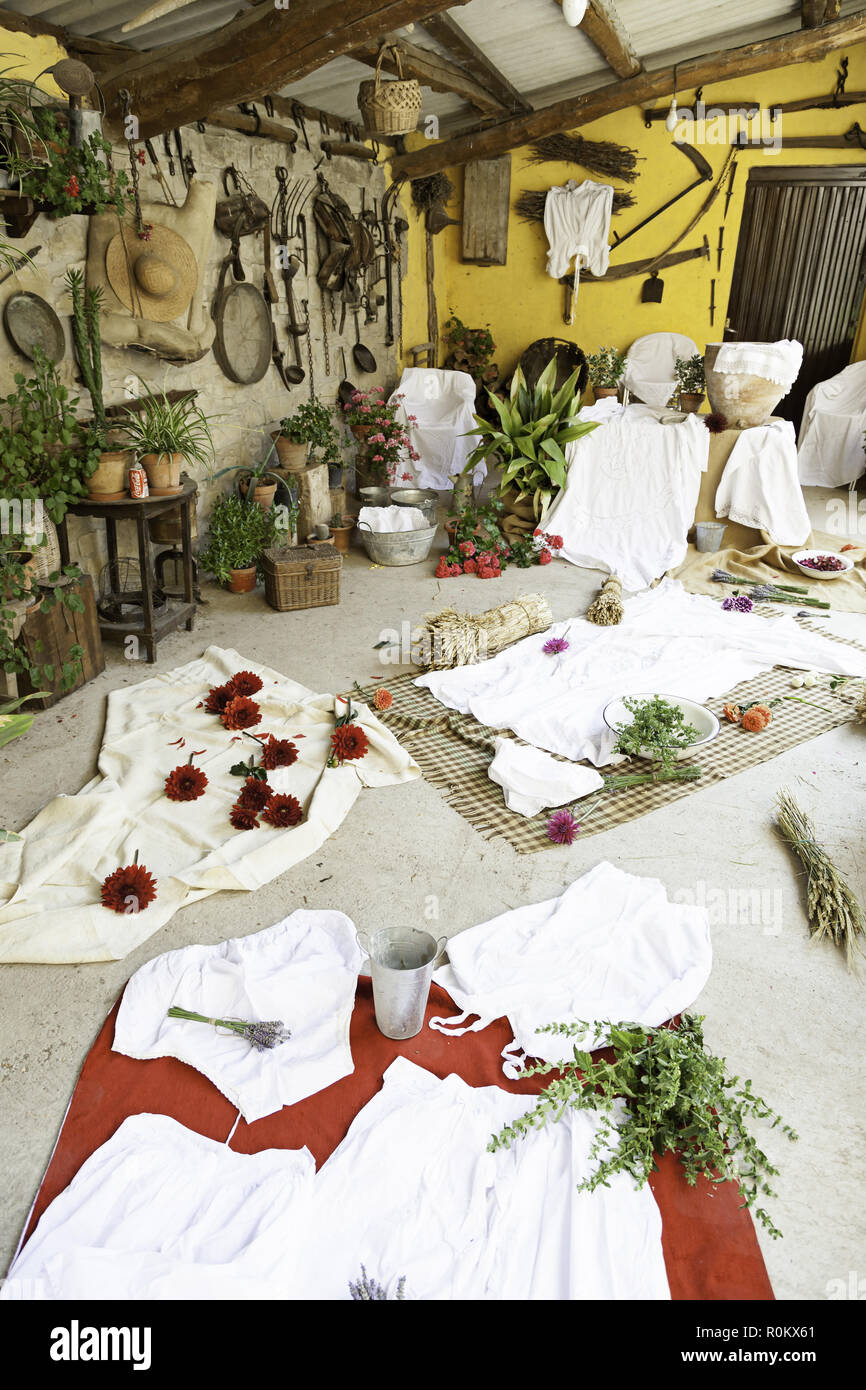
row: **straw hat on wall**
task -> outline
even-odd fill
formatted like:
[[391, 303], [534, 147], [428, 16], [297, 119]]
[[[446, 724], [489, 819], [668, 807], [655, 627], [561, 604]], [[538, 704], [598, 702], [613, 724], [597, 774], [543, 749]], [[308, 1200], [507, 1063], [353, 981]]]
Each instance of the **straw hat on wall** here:
[[195, 255], [186, 240], [175, 231], [158, 224], [151, 226], [147, 240], [140, 238], [134, 225], [124, 224], [122, 230], [111, 239], [106, 252], [106, 273], [112, 289], [118, 298], [135, 316], [157, 322], [165, 322], [176, 318], [187, 309], [195, 289], [197, 280], [197, 267]]

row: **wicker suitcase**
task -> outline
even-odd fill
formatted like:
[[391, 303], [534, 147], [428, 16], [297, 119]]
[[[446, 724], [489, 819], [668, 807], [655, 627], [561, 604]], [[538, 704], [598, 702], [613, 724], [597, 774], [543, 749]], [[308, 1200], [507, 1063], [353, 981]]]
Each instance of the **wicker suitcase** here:
[[333, 544], [321, 544], [315, 546], [281, 547], [265, 550], [262, 559], [267, 603], [278, 611], [289, 611], [338, 604], [340, 600], [340, 583], [342, 558]]

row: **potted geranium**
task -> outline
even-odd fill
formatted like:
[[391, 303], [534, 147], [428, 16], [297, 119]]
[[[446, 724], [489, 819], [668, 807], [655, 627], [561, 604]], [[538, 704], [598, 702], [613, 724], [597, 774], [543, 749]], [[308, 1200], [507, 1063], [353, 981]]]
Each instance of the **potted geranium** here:
[[199, 563], [221, 583], [226, 584], [231, 592], [242, 593], [251, 591], [256, 586], [257, 568], [262, 552], [279, 538], [273, 510], [266, 510], [251, 500], [245, 500], [233, 493], [217, 497], [209, 519], [209, 531], [207, 543], [198, 555]]
[[[343, 407], [346, 423], [359, 442], [359, 461], [356, 471], [357, 486], [361, 486], [413, 481], [413, 476], [406, 468], [406, 459], [416, 462], [420, 457], [413, 446], [406, 426], [396, 420], [396, 412], [403, 396], [395, 395], [390, 402], [384, 402], [382, 388], [377, 386], [366, 392], [356, 391]], [[410, 428], [415, 422], [414, 416], [408, 416]]]
[[602, 346], [587, 358], [589, 376], [596, 399], [616, 396], [627, 365], [627, 358], [613, 346]]
[[126, 412], [119, 423], [146, 472], [150, 493], [155, 496], [175, 495], [181, 491], [181, 471], [184, 464], [196, 462], [209, 469], [213, 459], [214, 447], [208, 420], [196, 402], [194, 391], [172, 401], [164, 391], [153, 392], [144, 382], [145, 391], [138, 408]]
[[53, 112], [43, 109], [35, 112], [34, 116], [46, 157], [44, 161], [29, 160], [21, 180], [22, 193], [33, 198], [47, 215], [57, 218], [76, 213], [100, 214], [110, 209], [123, 216], [127, 206], [129, 178], [123, 171], [115, 173], [108, 167], [107, 159], [111, 154], [111, 144], [100, 134], [95, 132], [78, 148], [71, 144], [69, 131], [60, 124]]
[[688, 359], [677, 358], [675, 368], [680, 410], [686, 413], [696, 413], [703, 402], [706, 387], [703, 357], [699, 353]]

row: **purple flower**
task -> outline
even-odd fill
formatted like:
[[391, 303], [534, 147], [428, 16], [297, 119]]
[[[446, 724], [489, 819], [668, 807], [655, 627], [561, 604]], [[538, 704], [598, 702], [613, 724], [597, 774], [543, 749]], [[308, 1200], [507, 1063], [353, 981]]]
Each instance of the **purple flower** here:
[[739, 596], [725, 598], [722, 603], [722, 609], [726, 611], [734, 611], [747, 613], [753, 611], [753, 602], [751, 598], [745, 595], [737, 595]]
[[580, 831], [580, 827], [571, 812], [567, 810], [561, 810], [554, 813], [547, 822], [547, 835], [553, 843], [569, 845], [573, 844], [575, 837]]
[[551, 638], [543, 646], [543, 653], [549, 655], [556, 655], [568, 650], [570, 644], [565, 638]]

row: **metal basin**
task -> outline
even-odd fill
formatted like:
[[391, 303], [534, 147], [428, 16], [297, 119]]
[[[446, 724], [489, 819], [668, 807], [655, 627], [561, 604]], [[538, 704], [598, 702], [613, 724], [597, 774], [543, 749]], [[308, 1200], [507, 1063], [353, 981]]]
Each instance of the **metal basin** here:
[[437, 524], [436, 510], [438, 501], [438, 495], [436, 491], [431, 489], [397, 489], [392, 492], [391, 497], [392, 503], [402, 506], [413, 507], [421, 511], [431, 526]]
[[437, 529], [435, 525], [419, 529], [396, 532], [373, 532], [365, 524], [359, 522], [358, 527], [364, 547], [370, 559], [379, 564], [389, 566], [401, 566], [419, 563], [427, 558]]
[[364, 505], [375, 506], [388, 506], [391, 502], [391, 495], [390, 488], [386, 487], [372, 486], [374, 487], [363, 487], [358, 490], [358, 496]]

